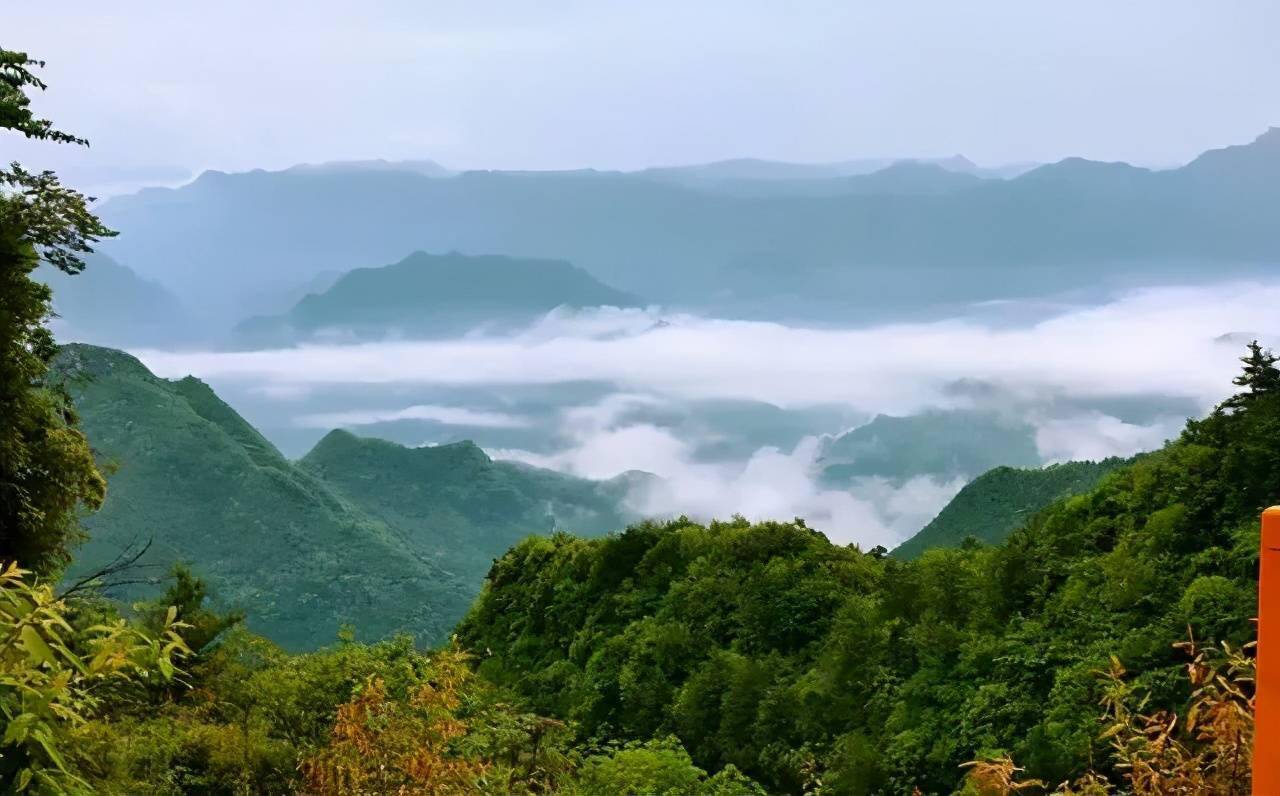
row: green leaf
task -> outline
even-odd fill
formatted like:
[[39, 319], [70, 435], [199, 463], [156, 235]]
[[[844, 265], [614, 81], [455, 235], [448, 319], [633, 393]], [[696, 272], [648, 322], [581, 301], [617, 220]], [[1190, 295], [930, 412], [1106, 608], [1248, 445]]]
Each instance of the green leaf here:
[[8, 723], [4, 733], [3, 737], [0, 741], [3, 745], [13, 745], [21, 743], [26, 739], [29, 726], [36, 717], [32, 714], [24, 712]]
[[56, 657], [51, 649], [37, 630], [33, 626], [27, 625], [20, 631], [21, 645], [31, 658], [39, 662], [52, 666], [56, 666]]
[[32, 734], [34, 738], [60, 771], [67, 772], [68, 770], [65, 761], [59, 752], [53, 744], [48, 734], [41, 731]]

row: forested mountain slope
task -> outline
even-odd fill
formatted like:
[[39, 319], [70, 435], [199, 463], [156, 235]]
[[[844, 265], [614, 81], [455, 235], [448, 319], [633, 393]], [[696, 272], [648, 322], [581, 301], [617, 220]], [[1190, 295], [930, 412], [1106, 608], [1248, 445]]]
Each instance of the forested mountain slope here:
[[1107, 474], [1125, 464], [1123, 459], [1113, 458], [1097, 462], [1068, 462], [1037, 468], [998, 467], [988, 471], [965, 486], [926, 527], [892, 551], [893, 556], [905, 559], [916, 558], [928, 548], [957, 546], [969, 536], [989, 544], [1002, 542], [1012, 531], [1030, 521], [1035, 513], [1057, 500], [1089, 491]]
[[673, 732], [705, 769], [735, 764], [772, 791], [799, 793], [817, 777], [834, 792], [952, 792], [961, 784], [963, 762], [1008, 752], [1032, 776], [1054, 784], [1093, 768], [1119, 781], [1097, 719], [1109, 656], [1118, 656], [1136, 689], [1149, 695], [1148, 709], [1182, 707], [1189, 696], [1182, 653], [1170, 645], [1191, 629], [1203, 645], [1249, 640], [1255, 608], [1259, 511], [1280, 499], [1280, 375], [1269, 356], [1254, 350], [1239, 393], [1204, 420], [1190, 422], [1179, 439], [1110, 473], [1091, 491], [1055, 502], [998, 545], [930, 550], [911, 562], [837, 546], [800, 524], [644, 524], [604, 539], [586, 540], [563, 535], [524, 541], [494, 565], [485, 591], [458, 631], [463, 644], [480, 655], [480, 672], [519, 691], [540, 711], [575, 720], [580, 738], [641, 739]]
[[622, 528], [636, 517], [622, 507], [635, 476], [596, 482], [512, 462], [494, 461], [472, 442], [412, 448], [377, 439], [359, 437], [337, 429], [323, 439], [299, 462], [301, 469], [321, 479], [351, 503], [402, 532], [404, 541], [417, 553], [461, 576], [474, 595], [493, 561], [524, 536], [568, 528], [585, 535], [597, 535]]
[[[362, 637], [379, 638], [404, 630], [431, 644], [442, 640], [472, 600], [493, 557], [524, 536], [560, 527], [591, 534], [621, 526], [624, 488], [492, 461], [471, 443], [417, 450], [334, 431], [301, 465], [289, 461], [206, 385], [193, 377], [171, 382], [154, 376], [135, 358], [118, 351], [79, 344], [64, 346], [55, 366], [68, 386], [99, 461], [108, 466], [108, 496], [101, 510], [85, 518], [89, 539], [77, 552], [71, 580], [112, 562], [122, 552], [151, 540], [153, 544], [129, 578], [162, 576], [174, 562], [189, 562], [225, 603], [246, 608], [251, 627], [289, 648], [312, 648], [333, 640], [341, 624], [354, 624]], [[155, 587], [134, 582], [114, 591], [127, 601], [151, 594]]]
[[[249, 625], [289, 648], [313, 647], [335, 638], [340, 625], [354, 622], [370, 638], [406, 630], [431, 639], [446, 634], [452, 614], [468, 600], [470, 591], [460, 580], [410, 549], [392, 530], [337, 495], [318, 478], [294, 466], [201, 382], [188, 378], [173, 383], [153, 376], [136, 359], [116, 350], [69, 344], [55, 363], [67, 381], [98, 459], [108, 467], [108, 496], [101, 510], [85, 519], [89, 539], [77, 552], [70, 580], [107, 564], [132, 545], [154, 540], [140, 563], [149, 567], [129, 574], [161, 577], [174, 562], [191, 562], [228, 604], [252, 608]], [[125, 600], [149, 596], [155, 589], [144, 583], [125, 586], [116, 593]]]

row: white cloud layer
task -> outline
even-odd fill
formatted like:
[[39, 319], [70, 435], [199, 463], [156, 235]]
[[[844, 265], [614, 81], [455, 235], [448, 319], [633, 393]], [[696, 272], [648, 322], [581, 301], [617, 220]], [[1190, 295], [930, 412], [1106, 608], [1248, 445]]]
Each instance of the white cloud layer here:
[[849, 491], [819, 487], [816, 479], [821, 442], [815, 437], [806, 437], [789, 453], [770, 446], [759, 449], [744, 462], [706, 462], [695, 459], [695, 441], [679, 437], [670, 430], [644, 423], [613, 425], [621, 410], [634, 401], [635, 396], [615, 396], [596, 406], [566, 410], [564, 429], [573, 442], [562, 451], [548, 456], [519, 450], [489, 450], [494, 458], [512, 459], [592, 478], [610, 478], [628, 470], [642, 470], [661, 477], [634, 490], [628, 497], [632, 509], [646, 517], [672, 517], [684, 514], [704, 521], [739, 514], [754, 520], [801, 518], [839, 543], [855, 542], [867, 549], [878, 544], [891, 548], [926, 524], [964, 484], [964, 478], [941, 480], [921, 475], [897, 487], [881, 477], [859, 479]]
[[1167, 417], [1146, 425], [1130, 424], [1097, 411], [1073, 416], [1047, 420], [1038, 425], [1036, 433], [1037, 450], [1047, 464], [1075, 460], [1099, 460], [1114, 456], [1128, 456], [1137, 452], [1157, 448], [1167, 440], [1177, 436], [1187, 418]]
[[[837, 541], [891, 546], [925, 525], [964, 483], [956, 475], [914, 477], [902, 483], [863, 477], [846, 491], [824, 488], [815, 479], [820, 442], [810, 436], [790, 451], [764, 446], [740, 461], [705, 461], [696, 455], [702, 440], [652, 421], [642, 410], [697, 400], [727, 399], [765, 401], [787, 409], [839, 405], [866, 416], [977, 406], [994, 400], [1036, 426], [1035, 443], [1042, 460], [1097, 459], [1151, 449], [1178, 433], [1182, 416], [1130, 423], [1088, 407], [1090, 401], [1166, 395], [1205, 408], [1226, 396], [1243, 340], [1254, 335], [1265, 341], [1280, 338], [1280, 284], [1232, 283], [1211, 286], [1154, 288], [1125, 294], [1097, 307], [1068, 309], [1035, 324], [994, 326], [971, 318], [848, 329], [812, 329], [631, 310], [554, 313], [520, 334], [439, 341], [408, 341], [247, 352], [136, 352], [153, 371], [168, 378], [193, 373], [218, 385], [233, 382], [283, 396], [320, 386], [353, 385], [374, 390], [383, 385], [473, 386], [544, 385], [590, 381], [611, 384], [618, 392], [593, 405], [562, 408], [556, 430], [563, 444], [551, 453], [492, 449], [490, 454], [593, 478], [607, 478], [632, 469], [661, 475], [660, 483], [631, 496], [637, 510], [650, 515], [688, 514], [704, 518], [742, 514], [754, 519], [802, 517]], [[459, 425], [517, 428], [527, 422], [519, 416], [438, 405], [415, 405], [403, 409], [312, 414], [299, 419], [303, 425], [324, 427], [416, 418]], [[956, 389], [959, 382], [991, 389]]]
[[931, 407], [951, 408], [968, 402], [947, 387], [962, 379], [984, 381], [1026, 398], [1052, 393], [1089, 398], [1158, 394], [1192, 399], [1207, 407], [1220, 398], [1236, 366], [1237, 342], [1216, 339], [1227, 333], [1245, 332], [1269, 339], [1280, 334], [1280, 284], [1236, 283], [1216, 286], [1139, 290], [1097, 307], [1069, 311], [1032, 326], [997, 329], [969, 319], [839, 330], [795, 328], [773, 323], [658, 315], [655, 311], [618, 311], [550, 316], [530, 330], [510, 336], [439, 341], [411, 341], [244, 352], [135, 352], [155, 373], [171, 377], [194, 373], [202, 378], [274, 385], [276, 389], [317, 384], [428, 384], [451, 385], [553, 384], [585, 380], [612, 382], [623, 390], [683, 399], [737, 398], [764, 401], [784, 407], [842, 404], [863, 412], [907, 414]]

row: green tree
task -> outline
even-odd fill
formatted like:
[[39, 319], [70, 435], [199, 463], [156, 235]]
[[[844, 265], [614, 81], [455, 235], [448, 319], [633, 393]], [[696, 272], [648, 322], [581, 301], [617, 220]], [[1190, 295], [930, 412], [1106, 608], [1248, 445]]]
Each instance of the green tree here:
[[178, 619], [185, 625], [180, 634], [194, 655], [203, 657], [226, 632], [243, 621], [244, 613], [237, 610], [219, 612], [206, 605], [208, 590], [206, 583], [194, 574], [189, 567], [179, 564], [174, 566], [171, 575], [172, 581], [162, 596], [158, 600], [143, 607], [141, 613], [143, 627], [153, 633], [163, 627], [169, 608], [176, 608]]
[[1225, 401], [1224, 407], [1239, 409], [1247, 402], [1260, 396], [1280, 394], [1280, 370], [1275, 365], [1277, 358], [1269, 349], [1263, 349], [1256, 339], [1248, 344], [1249, 353], [1239, 359], [1243, 364], [1243, 372], [1233, 380], [1233, 384], [1246, 390]]
[[[51, 290], [30, 277], [42, 260], [71, 275], [85, 267], [81, 255], [91, 251], [91, 243], [113, 234], [88, 210], [89, 198], [60, 184], [53, 172], [31, 173], [15, 163], [0, 169], [0, 561], [14, 561], [39, 574], [55, 573], [67, 562], [70, 548], [79, 539], [78, 508], [95, 508], [102, 502], [106, 487], [65, 391], [48, 380], [49, 363], [57, 350], [46, 323], [51, 314]], [[31, 70], [44, 65], [23, 53], [0, 49], [0, 129], [17, 132], [28, 138], [83, 145], [88, 142], [53, 128], [51, 121], [37, 118], [30, 112], [28, 92], [46, 87]]]
[[606, 754], [595, 755], [586, 760], [579, 774], [579, 781], [572, 791], [583, 794], [614, 793], [626, 796], [645, 796], [652, 794], [666, 796], [758, 796], [765, 791], [731, 765], [709, 779], [704, 770], [697, 767], [675, 737], [668, 737], [626, 744]]

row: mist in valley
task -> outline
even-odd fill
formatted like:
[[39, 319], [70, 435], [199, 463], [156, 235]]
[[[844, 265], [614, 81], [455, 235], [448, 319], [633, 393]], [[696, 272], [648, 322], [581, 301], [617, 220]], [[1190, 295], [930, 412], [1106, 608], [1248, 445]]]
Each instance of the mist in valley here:
[[[634, 487], [627, 502], [638, 515], [712, 517], [741, 513], [753, 519], [801, 517], [839, 542], [892, 547], [926, 524], [966, 482], [999, 463], [1021, 466], [1125, 456], [1156, 448], [1218, 400], [1244, 340], [1274, 340], [1280, 332], [1273, 312], [1280, 285], [1252, 281], [1208, 285], [1157, 287], [1122, 292], [1098, 304], [1047, 303], [974, 307], [966, 314], [924, 322], [814, 328], [663, 312], [660, 308], [557, 310], [516, 333], [344, 344], [307, 343], [292, 348], [243, 351], [138, 349], [133, 352], [158, 375], [176, 379], [191, 373], [206, 381], [288, 454], [299, 456], [334, 426], [419, 447], [473, 439], [492, 456], [599, 480], [639, 470], [660, 478]], [[917, 425], [883, 427], [877, 416], [904, 417]], [[860, 429], [867, 439], [856, 444], [839, 441]], [[966, 459], [966, 452], [986, 448], [989, 459]]]

